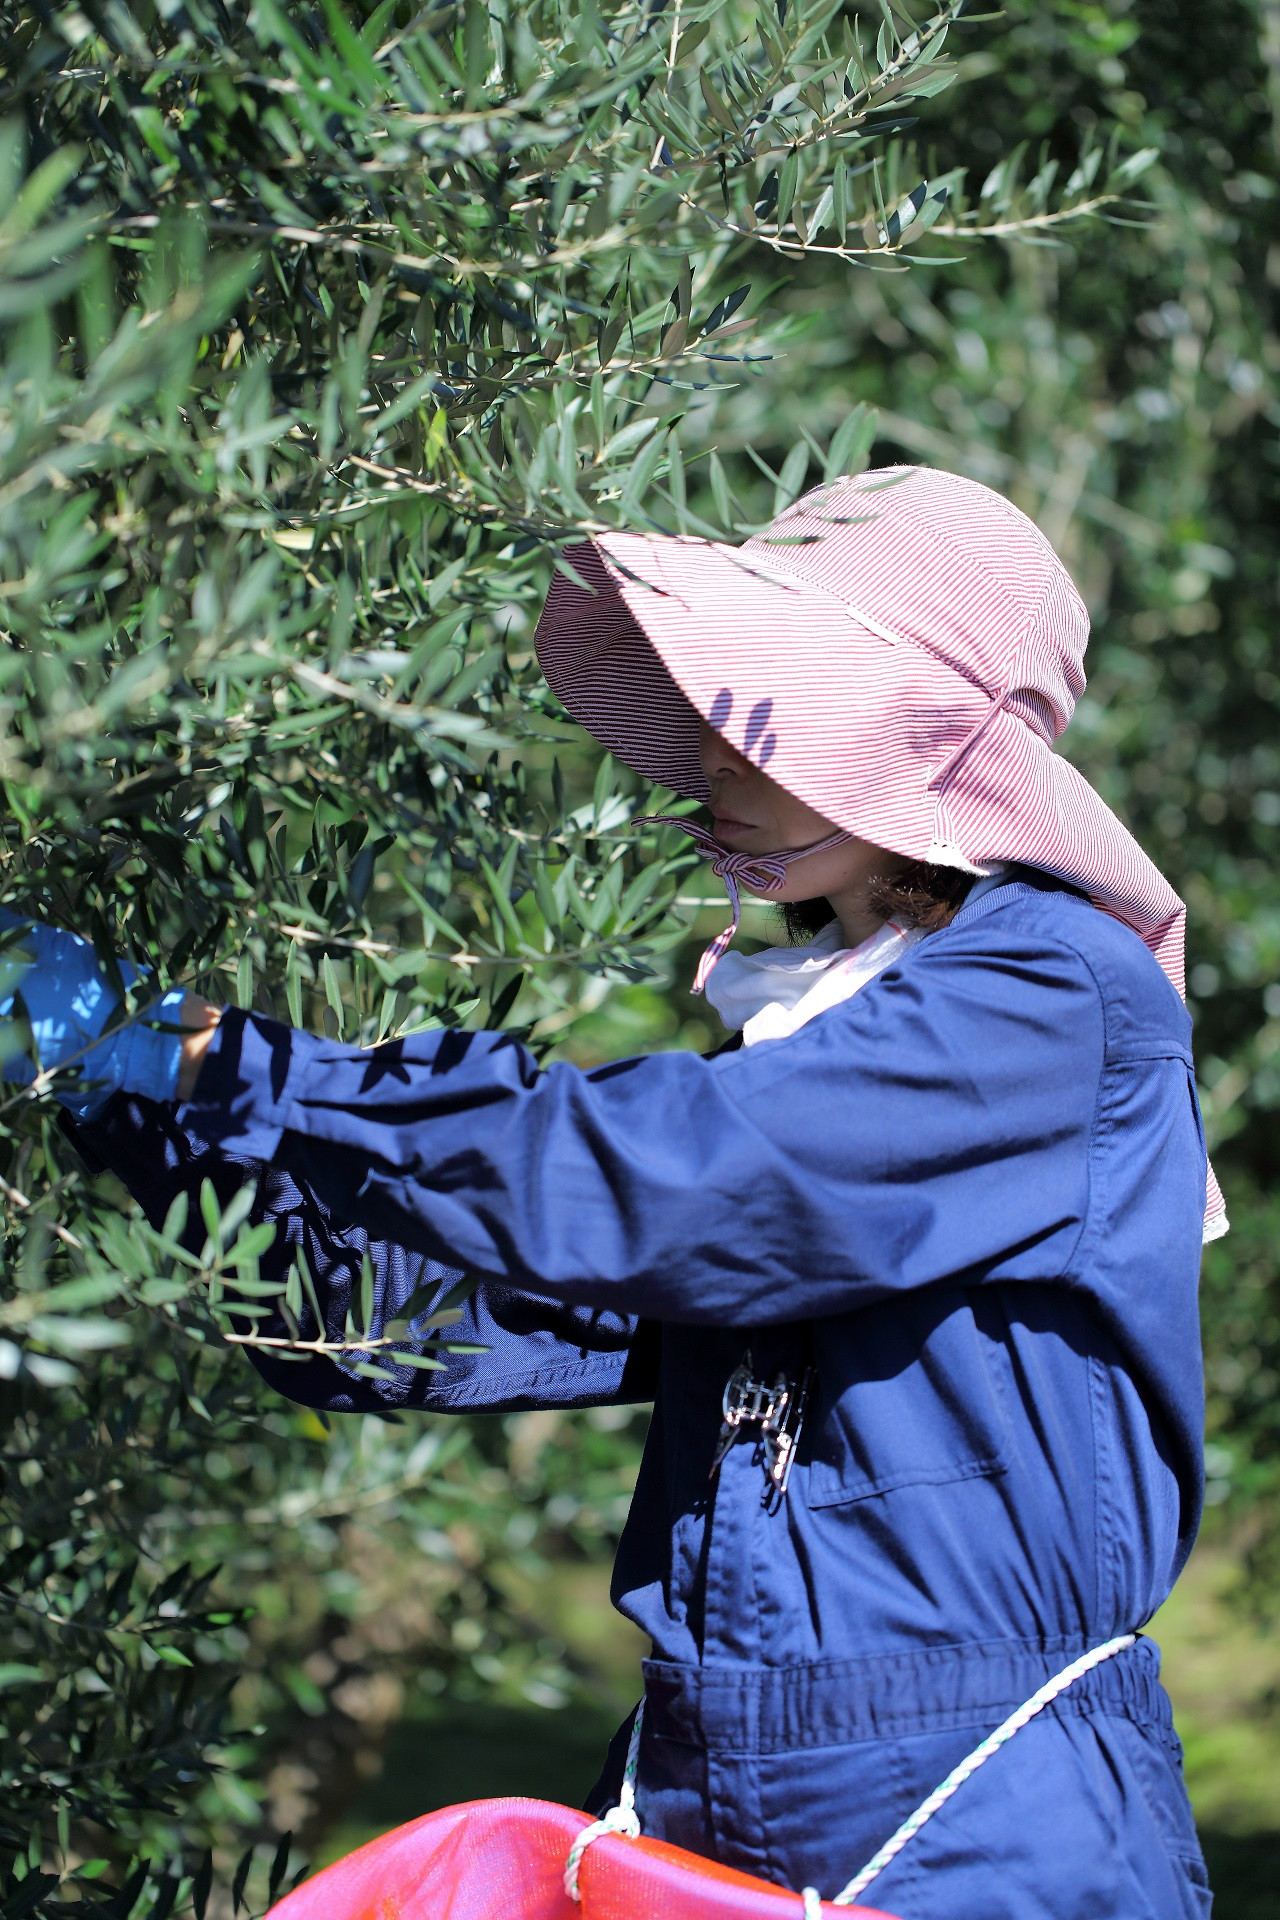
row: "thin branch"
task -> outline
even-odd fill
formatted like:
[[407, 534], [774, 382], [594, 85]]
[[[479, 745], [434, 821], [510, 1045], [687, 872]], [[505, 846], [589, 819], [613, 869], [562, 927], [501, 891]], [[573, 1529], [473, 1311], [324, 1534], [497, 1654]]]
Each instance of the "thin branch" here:
[[[897, 260], [909, 265], [920, 259], [904, 247], [902, 238], [910, 235], [909, 224], [898, 241], [859, 247], [818, 243], [798, 238], [790, 239], [776, 229], [746, 226], [728, 216], [714, 213], [686, 194], [679, 195], [682, 203], [717, 229], [764, 246], [786, 258], [824, 256], [856, 264], [875, 258]], [[937, 221], [921, 237], [937, 236], [973, 240], [1016, 237], [1034, 231], [1041, 231], [1093, 215], [1107, 206], [1119, 204], [1127, 197], [1119, 193], [1103, 193], [1089, 200], [1051, 212], [982, 225]]]
[[[321, 1337], [311, 1340], [280, 1336], [267, 1336], [252, 1332], [244, 1334], [220, 1330], [227, 1343], [258, 1349], [287, 1351], [340, 1360], [349, 1357], [362, 1358], [369, 1353], [381, 1351], [394, 1358], [396, 1352], [419, 1345], [449, 1350], [447, 1341], [416, 1341], [413, 1335], [372, 1337], [332, 1342]], [[211, 1309], [216, 1313], [232, 1315], [242, 1311], [246, 1303], [228, 1304], [221, 1301]], [[234, 1281], [225, 1281], [226, 1286], [234, 1287]]]
[[1091, 216], [1107, 206], [1123, 203], [1129, 197], [1122, 193], [1108, 192], [1054, 211], [991, 224], [966, 226], [962, 223], [935, 222], [929, 232], [947, 237], [980, 239], [1014, 237], [1026, 232], [1042, 230], [1063, 224], [1073, 219]]
[[[22, 1295], [0, 1304], [0, 1324], [16, 1324], [38, 1309], [38, 1302], [47, 1297], [44, 1293], [35, 1295]], [[0, 1176], [0, 1193], [11, 1204], [25, 1210], [34, 1208], [31, 1199]], [[72, 1232], [57, 1222], [47, 1222], [51, 1230], [61, 1242], [77, 1251], [85, 1251], [84, 1243]], [[21, 1305], [26, 1311], [20, 1315], [13, 1310]]]

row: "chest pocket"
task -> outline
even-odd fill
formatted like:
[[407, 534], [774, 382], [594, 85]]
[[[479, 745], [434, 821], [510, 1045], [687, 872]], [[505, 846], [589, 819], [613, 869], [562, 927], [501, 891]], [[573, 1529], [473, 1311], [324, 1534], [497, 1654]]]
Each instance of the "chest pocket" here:
[[807, 1503], [813, 1508], [842, 1505], [903, 1487], [938, 1484], [1000, 1473], [1007, 1465], [1007, 1431], [993, 1375], [994, 1342], [978, 1322], [991, 1302], [975, 1308], [975, 1295], [962, 1289], [910, 1293], [815, 1328], [819, 1394], [812, 1421]]

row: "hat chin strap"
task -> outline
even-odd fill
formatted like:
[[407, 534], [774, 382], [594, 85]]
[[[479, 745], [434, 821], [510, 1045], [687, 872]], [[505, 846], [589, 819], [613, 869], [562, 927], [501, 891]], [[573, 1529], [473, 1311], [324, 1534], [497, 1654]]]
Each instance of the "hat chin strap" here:
[[647, 816], [636, 819], [633, 824], [657, 824], [674, 826], [690, 836], [698, 853], [712, 862], [712, 873], [724, 880], [732, 911], [731, 923], [717, 935], [700, 956], [691, 991], [701, 994], [713, 969], [728, 948], [739, 929], [741, 911], [740, 884], [754, 893], [773, 895], [783, 889], [789, 864], [847, 842], [853, 837], [842, 829], [810, 846], [757, 855], [733, 851], [723, 846], [709, 831], [685, 819], [673, 816]]

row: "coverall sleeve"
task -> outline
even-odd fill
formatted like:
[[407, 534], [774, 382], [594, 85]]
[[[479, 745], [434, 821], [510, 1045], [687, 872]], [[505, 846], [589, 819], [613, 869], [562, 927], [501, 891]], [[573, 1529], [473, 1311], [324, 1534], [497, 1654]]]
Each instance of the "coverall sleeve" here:
[[[333, 1411], [373, 1411], [402, 1406], [449, 1412], [498, 1411], [636, 1402], [654, 1397], [658, 1331], [613, 1310], [535, 1299], [506, 1285], [481, 1281], [461, 1306], [462, 1320], [443, 1336], [480, 1350], [441, 1354], [441, 1372], [376, 1361], [392, 1378], [375, 1380], [356, 1371], [359, 1354], [287, 1360], [258, 1348], [246, 1349], [257, 1370], [276, 1390], [305, 1405]], [[258, 1187], [249, 1221], [275, 1221], [277, 1239], [259, 1261], [262, 1278], [282, 1281], [300, 1251], [306, 1259], [325, 1318], [327, 1339], [343, 1340], [348, 1306], [360, 1299], [365, 1258], [374, 1273], [374, 1337], [416, 1293], [429, 1311], [464, 1279], [459, 1269], [350, 1222], [337, 1213], [303, 1175], [213, 1150], [178, 1126], [173, 1107], [119, 1095], [92, 1124], [64, 1120], [64, 1129], [93, 1169], [108, 1168], [123, 1180], [155, 1227], [162, 1225], [173, 1199], [183, 1192], [190, 1199], [184, 1241], [197, 1254], [206, 1237], [198, 1197], [203, 1180], [210, 1179], [222, 1207], [248, 1182]], [[259, 1321], [257, 1330], [269, 1336], [287, 1333], [282, 1320]], [[310, 1340], [318, 1331], [308, 1310], [301, 1331]], [[423, 1351], [420, 1338], [397, 1342], [402, 1349]]]
[[1081, 1233], [1089, 1203], [1089, 1147], [1106, 1041], [1100, 994], [1084, 958], [1053, 934], [1006, 926], [995, 940], [982, 922], [929, 939], [864, 992], [785, 1038], [712, 1059], [675, 1051], [586, 1071], [561, 1063], [541, 1071], [525, 1048], [500, 1034], [433, 1033], [359, 1051], [238, 1011], [224, 1015], [183, 1124], [215, 1146], [273, 1163], [325, 1193], [338, 1213], [431, 1257], [544, 1297], [659, 1320], [749, 1325], [825, 1316], [901, 1290], [949, 1280], [1059, 1276]]

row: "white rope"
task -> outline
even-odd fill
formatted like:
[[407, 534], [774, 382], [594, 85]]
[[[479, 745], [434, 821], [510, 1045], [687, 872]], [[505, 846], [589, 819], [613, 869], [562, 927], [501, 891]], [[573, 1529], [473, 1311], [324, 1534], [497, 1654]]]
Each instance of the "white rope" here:
[[[969, 1777], [1036, 1715], [1082, 1675], [1119, 1652], [1135, 1644], [1137, 1635], [1130, 1633], [1115, 1638], [1081, 1656], [1046, 1683], [964, 1759], [905, 1821], [842, 1891], [834, 1897], [833, 1905], [853, 1905], [859, 1896]], [[805, 1920], [811, 1920], [807, 1889]]]
[[640, 1822], [635, 1810], [635, 1784], [638, 1764], [644, 1704], [641, 1700], [634, 1719], [618, 1804], [607, 1811], [602, 1818], [583, 1829], [574, 1842], [567, 1857], [564, 1874], [565, 1891], [576, 1904], [582, 1904], [578, 1881], [580, 1863], [587, 1848], [593, 1841], [608, 1832], [632, 1839], [640, 1836]]
[[[1125, 1633], [1081, 1655], [1039, 1689], [973, 1750], [902, 1824], [830, 1904], [849, 1907], [971, 1775], [1039, 1713], [1084, 1674], [1137, 1642], [1137, 1634]], [[636, 1710], [618, 1803], [600, 1819], [583, 1829], [571, 1847], [564, 1871], [565, 1892], [580, 1905], [579, 1868], [584, 1852], [600, 1835], [611, 1833], [633, 1839], [640, 1836], [640, 1822], [635, 1810], [635, 1791], [644, 1709], [643, 1700]], [[803, 1920], [821, 1920], [822, 1898], [812, 1886], [802, 1890]]]

